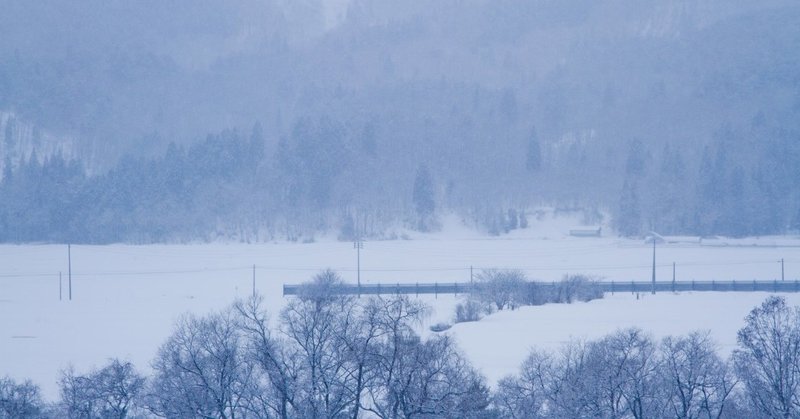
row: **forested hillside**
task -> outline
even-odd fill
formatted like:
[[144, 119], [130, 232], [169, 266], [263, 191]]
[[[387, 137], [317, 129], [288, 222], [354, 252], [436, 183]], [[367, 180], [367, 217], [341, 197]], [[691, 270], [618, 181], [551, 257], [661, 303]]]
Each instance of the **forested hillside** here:
[[291, 2], [279, 0], [136, 2], [90, 0], [76, 4], [47, 0], [35, 3], [10, 1], [0, 14], [0, 162], [0, 240], [78, 242], [305, 239], [325, 230], [349, 239], [357, 234], [381, 236], [390, 225], [436, 230], [438, 215], [452, 211], [487, 232], [498, 234], [520, 225], [519, 215], [540, 205], [584, 209], [588, 223], [598, 223], [605, 213], [619, 234], [636, 236], [652, 229], [664, 234], [762, 235], [800, 230], [800, 92], [800, 5], [792, 1], [668, 0], [644, 3], [632, 0], [558, 2], [546, 0], [399, 2], [372, 0]]

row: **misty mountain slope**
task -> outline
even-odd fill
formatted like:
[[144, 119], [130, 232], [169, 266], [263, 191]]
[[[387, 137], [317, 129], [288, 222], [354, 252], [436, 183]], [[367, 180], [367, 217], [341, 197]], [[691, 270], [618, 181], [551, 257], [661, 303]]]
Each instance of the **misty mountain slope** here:
[[[68, 164], [40, 149], [39, 158], [2, 152], [15, 172], [3, 178], [0, 238], [9, 241], [53, 240], [116, 241], [212, 240], [220, 236], [244, 239], [313, 236], [315, 232], [367, 230], [374, 235], [396, 223], [435, 229], [437, 214], [453, 211], [488, 232], [503, 233], [513, 214], [543, 204], [606, 210], [620, 234], [633, 235], [652, 229], [666, 233], [749, 235], [789, 232], [800, 227], [800, 196], [797, 171], [800, 100], [799, 6], [791, 1], [742, 2], [680, 0], [646, 3], [631, 0], [564, 2], [543, 1], [417, 2], [291, 2], [244, 0], [235, 2], [169, 3], [91, 2], [79, 5], [11, 3], [0, 20], [5, 35], [0, 43], [0, 109], [56, 137], [73, 138], [78, 152], [64, 157], [85, 172], [79, 176], [56, 169]], [[423, 168], [428, 168], [432, 208], [420, 207], [414, 185]], [[49, 200], [43, 193], [66, 183], [74, 185], [63, 202]], [[12, 132], [3, 136], [8, 151], [23, 139]]]

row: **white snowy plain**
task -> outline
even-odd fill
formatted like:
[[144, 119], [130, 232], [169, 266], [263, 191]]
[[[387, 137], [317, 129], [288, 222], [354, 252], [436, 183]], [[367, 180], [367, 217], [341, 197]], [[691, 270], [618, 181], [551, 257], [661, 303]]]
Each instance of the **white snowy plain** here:
[[[171, 332], [175, 321], [182, 313], [206, 314], [252, 294], [254, 264], [256, 288], [275, 318], [286, 300], [282, 295], [282, 284], [304, 282], [324, 268], [336, 269], [346, 281], [357, 282], [356, 253], [352, 243], [323, 238], [311, 243], [152, 245], [71, 246], [73, 300], [69, 301], [67, 245], [0, 245], [0, 377], [7, 375], [17, 380], [30, 379], [41, 386], [44, 396], [52, 401], [58, 397], [57, 378], [60, 370], [72, 365], [77, 372], [87, 372], [114, 357], [132, 361], [141, 372], [150, 373], [149, 363]], [[571, 272], [593, 275], [616, 281], [650, 281], [653, 247], [640, 241], [613, 237], [577, 238], [566, 235], [575, 220], [567, 218], [533, 222], [529, 228], [493, 238], [459, 227], [457, 221], [449, 220], [440, 234], [406, 233], [408, 240], [367, 241], [360, 254], [361, 283], [469, 282], [471, 265], [475, 272], [484, 268], [511, 268], [524, 270], [530, 279], [554, 281]], [[725, 356], [736, 347], [736, 334], [748, 312], [766, 298], [767, 293], [696, 292], [692, 293], [616, 294], [588, 303], [528, 307], [493, 314], [478, 322], [457, 324], [446, 332], [452, 334], [467, 357], [485, 374], [491, 384], [516, 370], [531, 348], [554, 350], [569, 339], [593, 339], [624, 327], [639, 326], [657, 338], [709, 329]], [[657, 278], [671, 281], [674, 261], [678, 280], [780, 280], [782, 258], [786, 266], [786, 280], [797, 280], [800, 261], [800, 237], [768, 237], [734, 241], [714, 240], [712, 245], [684, 243], [657, 245]], [[459, 296], [420, 296], [433, 307], [433, 314], [422, 330], [435, 323], [451, 321]], [[800, 294], [785, 294], [790, 304], [800, 304]], [[62, 279], [59, 300], [59, 271]]]

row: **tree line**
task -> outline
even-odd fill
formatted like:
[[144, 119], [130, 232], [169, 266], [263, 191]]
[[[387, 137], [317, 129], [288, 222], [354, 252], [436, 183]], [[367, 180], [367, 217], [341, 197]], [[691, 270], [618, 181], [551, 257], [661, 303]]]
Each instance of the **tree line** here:
[[[501, 269], [485, 269], [477, 273], [465, 299], [456, 305], [454, 323], [477, 321], [489, 314], [507, 309], [513, 310], [520, 307], [556, 303], [569, 304], [578, 301], [585, 302], [605, 297], [599, 285], [599, 278], [582, 275], [565, 275], [559, 282], [554, 282], [552, 288], [544, 289], [537, 283], [529, 280], [523, 271], [517, 270]], [[450, 327], [443, 323], [440, 327]]]
[[[602, 223], [607, 213], [618, 234], [635, 238], [651, 230], [663, 234], [720, 235], [737, 236], [779, 234], [800, 230], [800, 201], [795, 185], [800, 173], [794, 162], [800, 159], [800, 145], [791, 134], [777, 134], [769, 140], [743, 146], [738, 142], [719, 142], [707, 147], [698, 162], [692, 162], [682, 150], [667, 146], [657, 151], [640, 141], [632, 141], [624, 158], [620, 158], [621, 188], [617, 190], [611, 175], [599, 188], [607, 192], [603, 198], [592, 198], [595, 179], [566, 190], [547, 191], [545, 187], [569, 183], [572, 162], [544, 166], [535, 130], [527, 145], [505, 145], [512, 151], [519, 146], [521, 172], [508, 179], [479, 177], [479, 182], [466, 182], [457, 165], [430, 166], [425, 160], [396, 162], [372, 151], [378, 136], [375, 123], [359, 129], [327, 118], [301, 120], [275, 147], [268, 146], [260, 125], [256, 124], [248, 135], [229, 129], [190, 146], [169, 145], [161, 157], [126, 157], [107, 172], [89, 174], [80, 160], [68, 160], [57, 154], [40, 158], [36, 152], [16, 162], [6, 159], [0, 187], [0, 242], [140, 243], [225, 240], [264, 241], [277, 239], [309, 240], [319, 233], [332, 232], [347, 241], [359, 236], [390, 237], [392, 228], [400, 225], [423, 231], [437, 230], [440, 216], [454, 211], [468, 224], [495, 236], [526, 227], [538, 204], [582, 210], [585, 223]], [[752, 136], [768, 135], [755, 127]]]
[[429, 310], [424, 304], [404, 296], [361, 298], [333, 294], [330, 289], [341, 281], [333, 271], [319, 273], [297, 298], [291, 299], [275, 321], [269, 320], [260, 296], [237, 302], [222, 311], [202, 316], [186, 315], [180, 319], [152, 362], [152, 374], [144, 377], [131, 363], [115, 359], [98, 369], [80, 374], [70, 368], [60, 373], [60, 400], [45, 404], [36, 384], [0, 378], [0, 418], [135, 418], [154, 417], [177, 418], [565, 418], [787, 418], [800, 416], [800, 309], [788, 306], [784, 298], [772, 296], [750, 312], [737, 336], [738, 345], [729, 359], [722, 358], [709, 334], [698, 332], [656, 340], [640, 329], [623, 329], [593, 341], [573, 341], [552, 352], [532, 350], [517, 372], [500, 380], [493, 390], [445, 332], [423, 337], [416, 332]]

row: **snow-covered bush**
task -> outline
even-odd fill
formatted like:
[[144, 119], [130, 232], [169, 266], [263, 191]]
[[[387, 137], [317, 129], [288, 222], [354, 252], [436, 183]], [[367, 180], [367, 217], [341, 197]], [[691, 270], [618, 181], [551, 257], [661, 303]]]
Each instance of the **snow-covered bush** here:
[[566, 275], [561, 281], [556, 284], [552, 301], [558, 303], [571, 303], [575, 301], [582, 301], [584, 302], [593, 300], [603, 298], [603, 292], [599, 285], [599, 279], [584, 275]]
[[524, 272], [517, 270], [506, 270], [488, 269], [482, 271], [477, 275], [477, 279], [472, 292], [474, 298], [485, 303], [494, 305], [497, 310], [502, 310], [508, 308], [512, 309], [527, 304], [526, 294], [528, 282]]
[[492, 312], [492, 306], [474, 299], [468, 298], [463, 302], [456, 305], [455, 323], [478, 321], [486, 314]]

